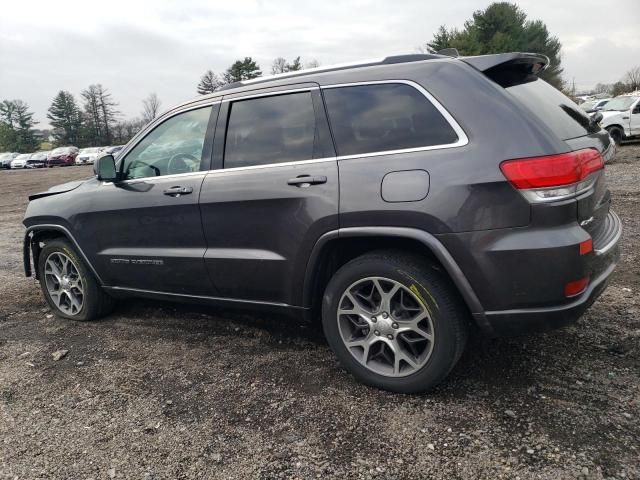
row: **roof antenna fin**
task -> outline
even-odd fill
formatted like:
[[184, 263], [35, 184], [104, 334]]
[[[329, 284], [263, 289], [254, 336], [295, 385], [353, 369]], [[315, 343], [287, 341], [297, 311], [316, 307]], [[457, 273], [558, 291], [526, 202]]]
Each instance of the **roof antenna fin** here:
[[459, 57], [459, 53], [457, 49], [455, 48], [446, 48], [436, 52], [437, 54], [442, 55], [453, 57]]

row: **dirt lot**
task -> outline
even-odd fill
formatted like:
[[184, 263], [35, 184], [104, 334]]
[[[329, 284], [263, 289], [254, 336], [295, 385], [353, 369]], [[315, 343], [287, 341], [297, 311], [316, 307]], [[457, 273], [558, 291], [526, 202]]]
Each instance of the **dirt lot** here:
[[[313, 478], [546, 478], [640, 478], [640, 144], [622, 146], [615, 162], [607, 167], [615, 208], [625, 224], [623, 259], [607, 291], [578, 324], [560, 331], [521, 339], [473, 340], [448, 382], [432, 394], [417, 397], [392, 394], [360, 386], [338, 365], [317, 329], [281, 319], [139, 300], [123, 303], [112, 316], [95, 323], [79, 324], [51, 317], [34, 280], [24, 278], [21, 269], [22, 218], [27, 194], [67, 180], [90, 176], [90, 167], [0, 173], [0, 282], [3, 294], [0, 300], [0, 478]], [[51, 353], [63, 348], [70, 353], [56, 362]]]

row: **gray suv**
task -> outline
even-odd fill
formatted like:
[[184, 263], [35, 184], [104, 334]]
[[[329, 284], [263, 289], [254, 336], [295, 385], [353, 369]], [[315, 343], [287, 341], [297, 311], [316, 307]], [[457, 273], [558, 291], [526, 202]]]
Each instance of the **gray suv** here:
[[58, 316], [87, 321], [106, 314], [117, 297], [130, 296], [268, 309], [311, 320], [321, 318], [327, 341], [345, 368], [363, 383], [399, 392], [426, 391], [444, 379], [459, 359], [469, 334], [508, 335], [560, 326], [577, 318], [603, 291], [619, 257], [620, 220], [610, 209], [610, 195], [605, 182], [604, 163], [615, 154], [610, 137], [573, 102], [538, 77], [549, 59], [535, 54], [513, 53], [459, 58], [437, 55], [398, 56], [347, 66], [323, 68], [246, 81], [180, 105], [153, 121], [114, 158], [106, 155], [95, 162], [96, 178], [64, 184], [31, 196], [25, 217], [24, 263], [27, 276], [34, 269], [48, 303]]

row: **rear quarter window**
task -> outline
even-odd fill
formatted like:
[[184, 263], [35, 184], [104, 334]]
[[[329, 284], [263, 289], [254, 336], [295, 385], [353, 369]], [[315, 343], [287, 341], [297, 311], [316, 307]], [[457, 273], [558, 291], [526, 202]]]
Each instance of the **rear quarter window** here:
[[537, 117], [543, 123], [550, 127], [560, 139], [565, 140], [582, 136], [599, 131], [600, 127], [591, 123], [588, 114], [561, 92], [541, 79], [536, 78], [532, 81], [507, 87], [506, 90]]
[[323, 93], [337, 150], [339, 156], [355, 155], [449, 144], [457, 142], [459, 138], [452, 127], [434, 105], [421, 93], [410, 85], [398, 83], [377, 84], [324, 88]]

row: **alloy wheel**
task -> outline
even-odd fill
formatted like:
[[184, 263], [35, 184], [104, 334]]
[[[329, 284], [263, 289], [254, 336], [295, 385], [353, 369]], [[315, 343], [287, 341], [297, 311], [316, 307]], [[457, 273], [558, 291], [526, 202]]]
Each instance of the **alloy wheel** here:
[[71, 259], [70, 257], [61, 252], [53, 252], [47, 258], [45, 262], [44, 279], [48, 294], [58, 309], [65, 314], [72, 316], [77, 315], [82, 309], [84, 301], [84, 286], [78, 268]]
[[432, 353], [435, 338], [433, 323], [429, 311], [422, 300], [411, 290], [397, 281], [382, 277], [367, 277], [352, 284], [345, 290], [338, 304], [337, 319], [341, 339], [353, 357], [366, 368], [378, 374], [393, 377], [403, 377], [416, 372], [426, 364]]

